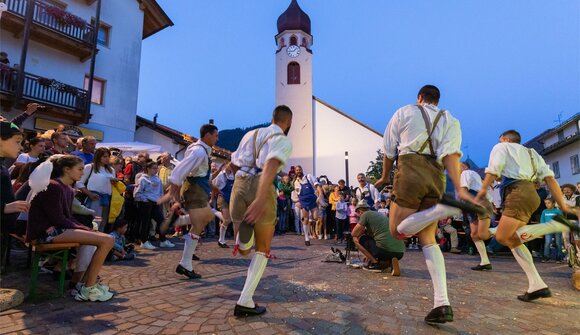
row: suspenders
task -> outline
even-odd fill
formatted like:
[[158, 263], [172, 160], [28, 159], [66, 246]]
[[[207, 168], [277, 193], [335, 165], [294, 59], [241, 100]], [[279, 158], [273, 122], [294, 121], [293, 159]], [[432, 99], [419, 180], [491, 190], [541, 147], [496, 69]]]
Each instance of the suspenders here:
[[444, 114], [445, 110], [440, 110], [437, 114], [433, 123], [432, 128], [429, 119], [425, 110], [423, 106], [417, 105], [421, 112], [426, 127], [427, 133], [427, 138], [420, 148], [416, 153], [421, 154], [427, 145], [429, 144], [430, 156], [436, 157], [435, 151], [433, 145], [431, 137], [439, 121], [443, 114]]

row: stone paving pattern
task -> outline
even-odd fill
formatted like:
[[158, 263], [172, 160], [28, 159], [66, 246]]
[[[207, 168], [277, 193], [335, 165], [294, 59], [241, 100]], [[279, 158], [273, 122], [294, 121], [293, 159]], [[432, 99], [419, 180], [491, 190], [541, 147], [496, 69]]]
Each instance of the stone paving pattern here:
[[[571, 270], [564, 264], [535, 264], [552, 291], [554, 297], [531, 303], [520, 302], [515, 298], [528, 287], [525, 275], [511, 256], [492, 258], [493, 271], [482, 273], [469, 270], [479, 261], [477, 256], [445, 254], [448, 273], [449, 294], [455, 314], [455, 321], [441, 326], [427, 326], [422, 319], [432, 307], [432, 287], [421, 251], [408, 251], [401, 262], [402, 277], [393, 277], [385, 273], [373, 273], [347, 267], [343, 264], [320, 262], [334, 245], [332, 241], [313, 241], [311, 248], [305, 247], [302, 238], [294, 235], [275, 238], [273, 253], [278, 258], [270, 261], [254, 298], [256, 302], [266, 305], [269, 312], [259, 317], [241, 319], [233, 317], [233, 308], [243, 286], [250, 258], [231, 257], [231, 249], [220, 249], [214, 240], [205, 241], [197, 253], [202, 260], [194, 263], [195, 270], [204, 276], [202, 280], [188, 281], [173, 272], [181, 254], [182, 241], [175, 240], [177, 247], [169, 250], [139, 251], [137, 261], [107, 264], [102, 272], [103, 281], [119, 293], [110, 302], [100, 303], [77, 302], [71, 297], [48, 300], [35, 304], [27, 303], [0, 314], [0, 334], [244, 334], [259, 335], [282, 334], [514, 334], [530, 333], [547, 334], [580, 334], [580, 293], [573, 289], [570, 282]], [[2, 277], [2, 287], [17, 287], [26, 290], [29, 272], [22, 270]], [[44, 287], [57, 285], [41, 275]]]

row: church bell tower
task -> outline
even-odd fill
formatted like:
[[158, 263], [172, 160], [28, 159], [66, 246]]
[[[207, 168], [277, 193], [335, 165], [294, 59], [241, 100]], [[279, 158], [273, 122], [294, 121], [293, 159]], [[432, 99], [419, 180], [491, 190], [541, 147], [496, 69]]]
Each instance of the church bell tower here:
[[292, 0], [286, 11], [280, 15], [277, 21], [277, 27], [278, 33], [275, 37], [276, 47], [276, 90], [276, 105], [287, 105], [293, 112], [293, 123], [289, 134], [293, 147], [293, 152], [286, 169], [293, 165], [301, 165], [306, 173], [314, 173], [314, 137], [312, 79], [312, 50], [313, 38], [311, 34], [311, 22], [309, 16], [301, 9], [296, 0]]

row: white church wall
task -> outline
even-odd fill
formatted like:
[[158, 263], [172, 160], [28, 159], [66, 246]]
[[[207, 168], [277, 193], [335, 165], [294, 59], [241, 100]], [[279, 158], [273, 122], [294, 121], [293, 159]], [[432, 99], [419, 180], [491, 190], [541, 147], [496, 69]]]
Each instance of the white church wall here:
[[361, 172], [366, 173], [371, 161], [375, 160], [377, 154], [377, 150], [381, 148], [382, 144], [382, 136], [374, 132], [339, 113], [319, 101], [313, 100], [315, 120], [315, 172], [317, 176], [323, 175], [327, 175], [331, 181], [335, 183], [340, 179], [346, 179], [345, 170], [345, 151], [348, 151], [349, 157], [349, 183], [354, 186], [358, 185], [356, 181], [356, 175]]

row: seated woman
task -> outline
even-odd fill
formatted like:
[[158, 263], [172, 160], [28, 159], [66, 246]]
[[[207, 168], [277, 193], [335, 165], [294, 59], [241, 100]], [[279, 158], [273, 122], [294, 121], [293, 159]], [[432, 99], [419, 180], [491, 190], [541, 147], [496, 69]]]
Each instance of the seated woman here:
[[84, 165], [81, 158], [70, 155], [65, 155], [52, 160], [53, 168], [50, 181], [46, 190], [38, 193], [31, 202], [27, 226], [26, 237], [27, 242], [36, 241], [36, 243], [77, 243], [97, 248], [84, 275], [84, 284], [74, 298], [79, 301], [108, 301], [113, 295], [106, 286], [98, 283], [97, 276], [106, 258], [114, 243], [114, 239], [109, 235], [93, 231], [77, 222], [72, 215], [72, 206], [74, 191], [71, 186], [80, 179], [83, 174]]

